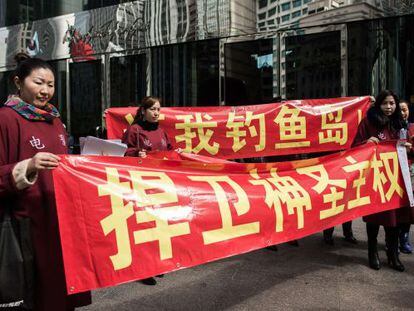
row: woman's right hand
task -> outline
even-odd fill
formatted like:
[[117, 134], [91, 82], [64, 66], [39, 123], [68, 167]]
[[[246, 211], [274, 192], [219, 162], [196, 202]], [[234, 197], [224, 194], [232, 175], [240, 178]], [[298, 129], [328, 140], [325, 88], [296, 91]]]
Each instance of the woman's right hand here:
[[146, 155], [146, 150], [144, 149], [140, 151], [138, 151], [138, 156], [144, 158], [148, 155]]
[[380, 143], [379, 142], [379, 139], [376, 137], [373, 136], [371, 137], [366, 141], [371, 142], [372, 142], [376, 144]]
[[45, 152], [37, 152], [31, 159], [28, 164], [27, 169], [27, 174], [29, 175], [35, 173], [40, 170], [51, 169], [53, 169], [57, 167], [59, 163], [60, 158], [56, 155], [51, 153]]

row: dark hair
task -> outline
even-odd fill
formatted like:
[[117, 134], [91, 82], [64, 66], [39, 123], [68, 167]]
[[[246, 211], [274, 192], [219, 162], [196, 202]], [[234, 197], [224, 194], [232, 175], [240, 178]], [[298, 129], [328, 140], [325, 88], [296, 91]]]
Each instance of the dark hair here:
[[[370, 121], [377, 129], [381, 130], [388, 126], [393, 130], [397, 131], [404, 127], [405, 122], [402, 117], [401, 110], [399, 104], [399, 99], [397, 95], [393, 91], [389, 90], [382, 90], [377, 96], [375, 100], [374, 106], [369, 109], [367, 116]], [[381, 109], [381, 105], [388, 96], [393, 96], [396, 106], [394, 113], [390, 116], [385, 116]]]
[[45, 61], [39, 58], [32, 58], [28, 55], [25, 53], [20, 52], [22, 53], [17, 53], [14, 58], [17, 64], [17, 66], [14, 72], [11, 77], [14, 83], [14, 79], [17, 75], [18, 79], [23, 82], [25, 78], [31, 74], [33, 70], [40, 69], [38, 68], [49, 69], [55, 77], [55, 74], [53, 68]]
[[400, 105], [401, 103], [405, 103], [408, 107], [410, 106], [410, 102], [408, 100], [404, 99], [400, 99], [399, 101]]
[[145, 111], [146, 110], [150, 108], [157, 102], [159, 102], [161, 105], [161, 99], [157, 97], [151, 96], [145, 96], [141, 101], [140, 105], [137, 110], [134, 120], [132, 124], [140, 123], [140, 122], [144, 121], [144, 117]]

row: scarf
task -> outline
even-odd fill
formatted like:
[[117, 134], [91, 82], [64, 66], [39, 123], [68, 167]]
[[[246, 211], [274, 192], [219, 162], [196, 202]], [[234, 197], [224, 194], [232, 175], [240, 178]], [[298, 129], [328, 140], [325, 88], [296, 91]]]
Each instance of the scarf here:
[[153, 131], [158, 129], [159, 123], [157, 122], [149, 122], [145, 120], [141, 120], [141, 119], [136, 122], [136, 123], [140, 125], [143, 129], [149, 131]]
[[58, 110], [52, 104], [48, 103], [41, 109], [34, 106], [25, 102], [16, 95], [10, 95], [4, 106], [12, 108], [14, 110], [27, 120], [34, 121], [43, 121], [52, 122], [56, 118], [60, 117]]

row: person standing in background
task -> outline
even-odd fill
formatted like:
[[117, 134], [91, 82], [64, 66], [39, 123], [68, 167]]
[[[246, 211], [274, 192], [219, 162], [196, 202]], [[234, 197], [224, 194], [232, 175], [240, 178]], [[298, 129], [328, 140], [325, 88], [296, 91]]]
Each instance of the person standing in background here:
[[[412, 254], [412, 246], [409, 240], [409, 234], [411, 223], [399, 223], [399, 248], [402, 253], [408, 254]], [[410, 113], [408, 101], [404, 100], [400, 100], [400, 103], [399, 103], [403, 119], [406, 123], [406, 126], [408, 131], [408, 135], [407, 140], [412, 144], [414, 140], [414, 124], [408, 122]], [[409, 157], [409, 162], [411, 179], [413, 184], [414, 178], [414, 169], [412, 161], [414, 154], [413, 150], [410, 150]]]
[[160, 98], [149, 96], [143, 98], [137, 111], [133, 122], [124, 134], [122, 141], [123, 143], [127, 144], [128, 148], [124, 156], [141, 157], [146, 157], [146, 153], [149, 151], [161, 151], [172, 150], [172, 146], [169, 139], [164, 130], [160, 127], [158, 121], [161, 107]]
[[[149, 96], [143, 98], [137, 111], [133, 122], [124, 134], [122, 140], [127, 146], [127, 151], [125, 152], [125, 156], [138, 157], [146, 157], [148, 152], [172, 150], [172, 146], [170, 143], [169, 139], [164, 130], [158, 124], [160, 112], [161, 104], [160, 98]], [[157, 281], [152, 277], [142, 280], [142, 283], [148, 285], [156, 285]], [[158, 275], [161, 277], [164, 275]]]

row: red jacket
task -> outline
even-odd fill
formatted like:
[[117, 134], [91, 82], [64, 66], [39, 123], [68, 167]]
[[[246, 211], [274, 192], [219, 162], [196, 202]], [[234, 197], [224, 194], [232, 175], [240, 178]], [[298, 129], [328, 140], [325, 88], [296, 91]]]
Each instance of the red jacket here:
[[[414, 223], [414, 209], [408, 206], [409, 207], [401, 207], [396, 209], [378, 213], [370, 215], [363, 217], [363, 221], [376, 224], [381, 225], [394, 227], [401, 223]], [[399, 131], [391, 131], [390, 129], [386, 128], [382, 130], [378, 130], [369, 120], [366, 116], [361, 122], [358, 128], [358, 131], [354, 141], [353, 145], [358, 145], [367, 141], [371, 137], [377, 137], [381, 141], [395, 139], [399, 138]]]
[[56, 209], [52, 176], [51, 171], [40, 171], [36, 183], [31, 187], [18, 191], [11, 173], [16, 163], [32, 157], [38, 152], [49, 152], [57, 154], [67, 154], [67, 135], [61, 121], [57, 118], [50, 123], [45, 121], [30, 121], [24, 118], [11, 108], [3, 106], [0, 110], [0, 211], [7, 205], [11, 206], [16, 216], [30, 217], [33, 246], [35, 255], [36, 275], [35, 310], [63, 310], [70, 309], [78, 305], [85, 305], [90, 303], [90, 292], [79, 295], [67, 296], [66, 289]]
[[144, 150], [148, 152], [155, 151], [164, 151], [173, 149], [166, 134], [162, 128], [156, 123], [150, 124], [152, 123], [143, 122], [140, 124], [134, 124], [128, 128], [123, 137], [122, 142], [127, 144], [128, 148], [124, 156], [132, 156], [138, 157], [138, 152]]

